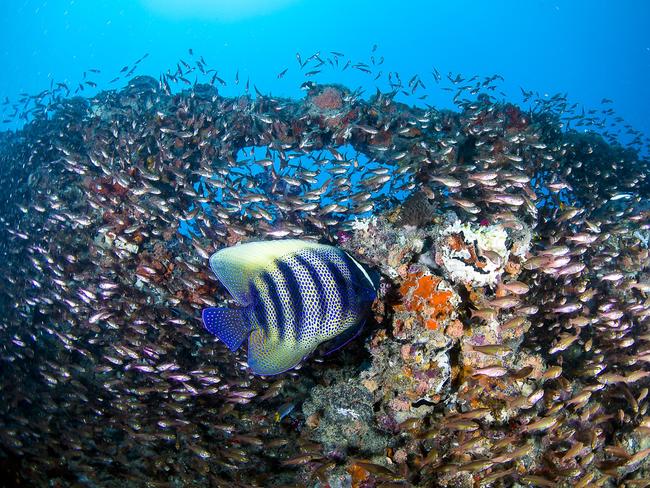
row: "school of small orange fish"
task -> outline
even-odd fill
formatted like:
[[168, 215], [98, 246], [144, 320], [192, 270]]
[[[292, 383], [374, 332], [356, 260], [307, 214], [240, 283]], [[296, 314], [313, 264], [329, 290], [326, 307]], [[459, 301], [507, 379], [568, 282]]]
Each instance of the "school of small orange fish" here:
[[[194, 53], [158, 78], [133, 75], [144, 56], [110, 81], [124, 87], [99, 91], [90, 69], [77, 87], [55, 82], [44, 92], [1, 105], [5, 122], [23, 120], [21, 130], [0, 132], [0, 251], [4, 263], [0, 291], [0, 473], [13, 486], [87, 487], [270, 486], [348, 487], [650, 486], [650, 222], [649, 139], [617, 117], [607, 98], [599, 109], [586, 109], [561, 94], [549, 97], [522, 89], [522, 103], [509, 102], [500, 90], [501, 77], [433, 73], [401, 79], [374, 50], [367, 61], [355, 61], [338, 52], [316, 53], [277, 73], [280, 79], [290, 70], [305, 74], [302, 99], [267, 96], [249, 80], [228, 79]], [[371, 317], [359, 337], [334, 354], [307, 357], [297, 369], [272, 377], [254, 376], [247, 369], [245, 351], [234, 354], [202, 328], [201, 309], [228, 303], [229, 296], [208, 269], [208, 258], [216, 250], [242, 242], [281, 238], [311, 239], [341, 247], [382, 278]], [[383, 88], [365, 90], [317, 82], [318, 78], [353, 69]], [[430, 90], [445, 90], [453, 97], [454, 111], [427, 105]], [[243, 88], [240, 96], [225, 97], [218, 90], [235, 83]]]

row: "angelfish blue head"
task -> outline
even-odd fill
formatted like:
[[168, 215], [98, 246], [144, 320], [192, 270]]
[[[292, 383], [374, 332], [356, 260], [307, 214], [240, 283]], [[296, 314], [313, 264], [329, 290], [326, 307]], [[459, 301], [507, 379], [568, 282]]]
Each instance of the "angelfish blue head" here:
[[254, 373], [264, 375], [278, 374], [294, 367], [325, 341], [330, 347], [337, 348], [355, 336], [363, 325], [371, 304], [376, 296], [376, 288], [365, 268], [346, 252], [335, 247], [302, 240], [289, 239], [271, 241], [253, 242], [223, 249], [210, 256], [210, 267], [238, 304], [238, 308], [219, 307], [204, 309], [203, 321], [207, 330], [225, 343], [232, 351], [236, 351], [244, 342], [248, 341], [248, 365]]

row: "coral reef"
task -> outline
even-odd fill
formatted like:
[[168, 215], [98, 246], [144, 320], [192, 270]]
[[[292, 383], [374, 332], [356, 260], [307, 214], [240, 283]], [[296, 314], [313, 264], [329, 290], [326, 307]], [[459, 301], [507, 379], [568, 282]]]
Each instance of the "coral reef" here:
[[304, 403], [302, 409], [305, 416], [307, 425], [311, 430], [310, 437], [322, 444], [326, 450], [336, 451], [338, 456], [344, 457], [346, 452], [350, 447], [361, 453], [377, 453], [382, 451], [388, 443], [388, 438], [377, 431], [373, 421], [373, 404], [372, 397], [367, 390], [354, 384], [341, 382], [329, 387], [316, 386], [311, 392], [309, 400]]
[[[0, 467], [37, 486], [308, 486], [312, 487], [439, 486], [642, 486], [650, 475], [648, 437], [650, 254], [648, 250], [650, 161], [595, 133], [577, 134], [565, 124], [580, 117], [562, 97], [541, 97], [528, 109], [493, 99], [494, 77], [446, 87], [456, 93], [457, 111], [409, 106], [396, 101], [402, 82], [367, 99], [343, 86], [304, 82], [305, 98], [289, 100], [262, 94], [221, 97], [219, 71], [209, 70], [194, 84], [179, 73], [134, 78], [124, 88], [72, 99], [55, 84], [49, 97], [33, 97], [29, 122], [18, 133], [0, 133], [0, 251], [8, 264], [0, 286], [0, 392]], [[380, 278], [376, 301], [361, 334], [333, 355], [305, 358], [300, 367], [271, 378], [247, 371], [244, 351], [235, 354], [200, 327], [201, 309], [228, 304], [228, 295], [208, 272], [208, 258], [215, 250], [249, 240], [307, 238], [340, 246]], [[173, 81], [184, 83], [182, 90], [171, 90]], [[349, 69], [370, 70], [367, 63]]]
[[337, 88], [332, 86], [325, 87], [317, 93], [311, 93], [311, 103], [320, 110], [337, 110], [343, 107], [343, 93]]
[[425, 227], [433, 223], [440, 217], [436, 211], [436, 207], [424, 192], [415, 192], [406, 199], [403, 204], [397, 207], [388, 217], [389, 222], [404, 226], [419, 228]]
[[[476, 286], [494, 285], [501, 277], [508, 263], [511, 251], [506, 245], [509, 236], [504, 226], [500, 224], [481, 226], [455, 220], [450, 225], [439, 228], [435, 236], [435, 249], [434, 262], [441, 267], [444, 273], [451, 281]], [[527, 251], [524, 244], [519, 244], [521, 239], [513, 240], [513, 244], [518, 255], [524, 255]]]
[[[431, 274], [427, 269], [419, 269], [415, 265], [400, 286], [399, 292], [402, 297], [402, 304], [395, 307], [396, 311], [416, 312], [418, 321], [428, 329], [435, 330], [439, 328], [445, 328], [450, 320], [454, 318], [456, 308], [461, 301], [450, 286], [441, 278]], [[399, 339], [400, 335], [394, 327], [394, 335]], [[401, 320], [397, 317], [395, 321]]]
[[343, 238], [339, 237], [339, 244], [345, 249], [360, 257], [362, 261], [380, 269], [382, 273], [391, 278], [403, 277], [407, 276], [409, 264], [417, 254], [423, 251], [425, 234], [421, 228], [403, 228], [390, 223], [386, 215], [380, 216], [357, 220], [352, 223], [350, 231], [346, 231]]

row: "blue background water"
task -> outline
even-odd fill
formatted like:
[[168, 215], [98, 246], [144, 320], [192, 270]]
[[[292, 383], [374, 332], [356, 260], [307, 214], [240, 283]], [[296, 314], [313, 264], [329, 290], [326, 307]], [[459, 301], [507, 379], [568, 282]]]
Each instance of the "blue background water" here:
[[[35, 93], [49, 87], [50, 80], [71, 82], [80, 81], [84, 70], [98, 67], [103, 73], [91, 77], [102, 87], [119, 87], [124, 81], [111, 85], [106, 84], [125, 65], [150, 52], [135, 74], [157, 74], [174, 67], [179, 58], [187, 59], [190, 47], [230, 83], [238, 70], [241, 80], [249, 78], [263, 92], [297, 96], [304, 77], [299, 71], [294, 55], [298, 50], [304, 58], [315, 52], [341, 51], [355, 61], [369, 62], [372, 46], [378, 44], [376, 57], [385, 56], [384, 73], [397, 70], [405, 81], [418, 72], [427, 86], [429, 104], [449, 105], [449, 95], [434, 84], [431, 74], [433, 65], [442, 73], [491, 75], [497, 73], [505, 77], [505, 91], [519, 98], [519, 86], [551, 95], [558, 92], [568, 92], [570, 99], [595, 108], [603, 97], [613, 98], [616, 111], [636, 128], [650, 133], [650, 1], [569, 0], [499, 1], [432, 1], [386, 2], [375, 0], [236, 0], [27, 0], [2, 2], [0, 23], [2, 76], [0, 80], [0, 96], [16, 100], [20, 92]], [[319, 82], [336, 81], [373, 88], [373, 78], [352, 69], [343, 73], [330, 71], [315, 78]], [[242, 85], [229, 84], [225, 94], [242, 92]], [[288, 66], [287, 76], [280, 80], [275, 75]]]

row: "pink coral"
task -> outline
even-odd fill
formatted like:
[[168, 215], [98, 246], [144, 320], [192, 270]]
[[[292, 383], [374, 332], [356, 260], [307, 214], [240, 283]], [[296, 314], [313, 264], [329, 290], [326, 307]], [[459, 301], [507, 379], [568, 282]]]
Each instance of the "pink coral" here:
[[335, 110], [339, 109], [343, 106], [343, 102], [341, 94], [339, 90], [335, 88], [331, 87], [327, 87], [318, 95], [313, 97], [312, 102], [315, 106], [322, 110]]

